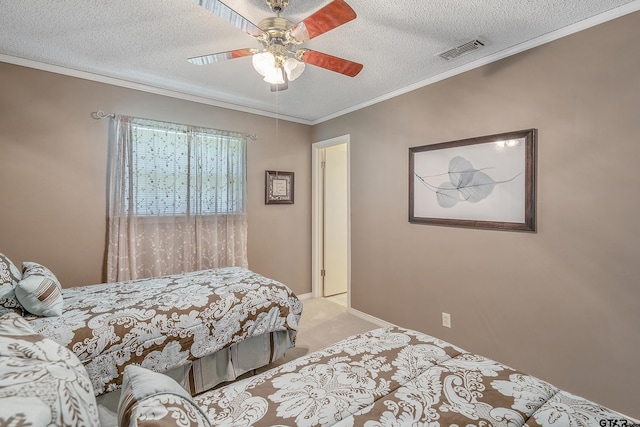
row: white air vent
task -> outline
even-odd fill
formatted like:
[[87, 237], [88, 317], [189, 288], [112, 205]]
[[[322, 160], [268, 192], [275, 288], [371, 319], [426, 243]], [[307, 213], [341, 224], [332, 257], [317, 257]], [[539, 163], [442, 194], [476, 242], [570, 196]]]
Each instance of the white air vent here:
[[484, 44], [478, 40], [471, 41], [436, 55], [441, 57], [447, 60], [451, 60], [461, 56], [467, 54], [484, 46]]

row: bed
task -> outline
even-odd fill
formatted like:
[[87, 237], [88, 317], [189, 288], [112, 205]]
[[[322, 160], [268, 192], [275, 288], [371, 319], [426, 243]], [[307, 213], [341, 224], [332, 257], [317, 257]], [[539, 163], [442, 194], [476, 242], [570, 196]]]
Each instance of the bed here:
[[[182, 426], [368, 426], [506, 426], [593, 427], [632, 426], [634, 421], [600, 405], [562, 390], [549, 383], [482, 356], [467, 352], [449, 343], [419, 332], [390, 326], [354, 336], [322, 350], [294, 360], [253, 377], [241, 380], [191, 398], [183, 393], [174, 385], [161, 386], [162, 376], [137, 367], [128, 367], [119, 410], [119, 425], [174, 425], [170, 419], [182, 420]], [[133, 424], [143, 419], [145, 423]]]
[[246, 269], [238, 267], [229, 267], [155, 278], [61, 289], [64, 306], [61, 316], [45, 317], [23, 314], [25, 318], [36, 332], [69, 348], [81, 361], [89, 374], [96, 397], [117, 390], [121, 387], [123, 369], [131, 363], [154, 371], [167, 373], [193, 393], [203, 392], [222, 382], [232, 380], [246, 372], [268, 364], [283, 356], [286, 350], [295, 345], [296, 332], [302, 309], [302, 303], [287, 286]]

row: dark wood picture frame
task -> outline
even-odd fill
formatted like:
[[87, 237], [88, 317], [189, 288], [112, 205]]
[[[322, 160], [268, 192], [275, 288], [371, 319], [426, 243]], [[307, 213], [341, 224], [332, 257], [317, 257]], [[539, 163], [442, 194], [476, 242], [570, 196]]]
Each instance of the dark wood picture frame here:
[[265, 204], [294, 204], [294, 172], [287, 172], [271, 170], [265, 170]]
[[409, 148], [409, 223], [501, 230], [536, 232], [536, 167], [537, 133], [536, 128]]

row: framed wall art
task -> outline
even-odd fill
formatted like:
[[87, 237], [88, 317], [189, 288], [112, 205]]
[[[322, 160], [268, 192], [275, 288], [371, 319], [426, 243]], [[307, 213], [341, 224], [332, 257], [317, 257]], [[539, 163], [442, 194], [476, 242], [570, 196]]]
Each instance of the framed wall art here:
[[265, 204], [294, 204], [294, 172], [288, 172], [267, 170], [265, 176]]
[[414, 223], [502, 230], [527, 231], [532, 232], [536, 230], [535, 206], [537, 129], [518, 131], [409, 148], [409, 222]]

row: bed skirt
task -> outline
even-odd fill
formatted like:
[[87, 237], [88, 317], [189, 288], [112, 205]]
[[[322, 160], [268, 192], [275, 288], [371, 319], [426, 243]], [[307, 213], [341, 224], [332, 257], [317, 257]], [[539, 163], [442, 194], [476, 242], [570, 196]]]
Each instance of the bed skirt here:
[[[270, 364], [283, 357], [288, 349], [294, 347], [288, 331], [276, 331], [271, 333], [249, 338], [217, 352], [165, 372], [164, 374], [174, 379], [193, 395], [207, 391], [222, 383], [234, 380], [246, 373]], [[116, 390], [96, 397], [98, 404], [114, 412], [118, 406], [120, 390]]]

